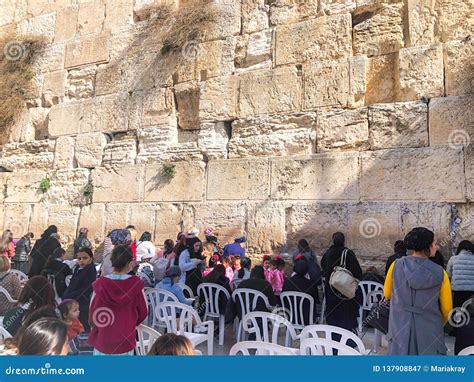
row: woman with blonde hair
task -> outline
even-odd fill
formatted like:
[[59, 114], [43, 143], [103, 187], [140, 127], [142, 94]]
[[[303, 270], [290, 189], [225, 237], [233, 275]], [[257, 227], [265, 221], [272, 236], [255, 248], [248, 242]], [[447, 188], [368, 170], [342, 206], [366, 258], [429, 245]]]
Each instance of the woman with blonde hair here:
[[8, 229], [3, 232], [3, 234], [1, 239], [0, 248], [0, 253], [2, 256], [6, 256], [11, 260], [15, 255], [15, 247], [13, 243], [13, 232]]

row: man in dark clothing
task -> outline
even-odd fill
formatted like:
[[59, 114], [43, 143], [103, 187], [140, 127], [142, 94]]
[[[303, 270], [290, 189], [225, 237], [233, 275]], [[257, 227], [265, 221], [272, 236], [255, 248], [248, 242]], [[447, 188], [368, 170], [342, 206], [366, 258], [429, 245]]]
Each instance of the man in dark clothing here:
[[28, 261], [29, 261], [28, 257], [31, 250], [31, 241], [34, 237], [34, 233], [30, 232], [20, 238], [15, 247], [15, 255], [12, 259], [13, 265], [13, 269], [17, 269], [26, 274], [28, 274]]
[[45, 230], [39, 240], [36, 241], [34, 245], [30, 255], [33, 259], [29, 273], [30, 278], [34, 276], [40, 275], [48, 258], [56, 249], [61, 247], [60, 243], [57, 238], [57, 233], [58, 231], [56, 226], [52, 225]]
[[404, 244], [403, 240], [397, 240], [394, 244], [394, 254], [388, 257], [386, 264], [385, 271], [385, 275], [387, 274], [390, 267], [393, 262], [397, 259], [403, 257], [407, 255], [407, 250]]

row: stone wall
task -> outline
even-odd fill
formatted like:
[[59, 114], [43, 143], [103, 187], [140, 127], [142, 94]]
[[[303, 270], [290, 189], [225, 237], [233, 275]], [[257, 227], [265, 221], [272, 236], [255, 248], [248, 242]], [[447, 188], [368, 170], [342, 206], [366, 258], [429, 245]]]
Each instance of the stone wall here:
[[[13, 230], [16, 237], [29, 230], [39, 235], [47, 224], [58, 224], [64, 242], [70, 243], [80, 226], [87, 226], [98, 241], [108, 230], [130, 224], [152, 232], [157, 243], [188, 227], [214, 227], [223, 241], [245, 232], [251, 251], [291, 249], [299, 238], [306, 237], [319, 253], [328, 247], [332, 231], [346, 231], [349, 242], [366, 265], [383, 260], [391, 251], [392, 244], [416, 224], [434, 228], [447, 256], [450, 237], [474, 239], [474, 146], [469, 144], [474, 135], [474, 8], [471, 0], [254, 0], [214, 1], [221, 11], [213, 30], [205, 33], [203, 41], [188, 41], [178, 56], [161, 54], [162, 34], [145, 11], [147, 6], [158, 6], [166, 0], [8, 0], [0, 18], [0, 33], [41, 34], [49, 39], [44, 58], [38, 64], [36, 99], [29, 103], [2, 146], [0, 160], [2, 183], [0, 225]], [[167, 177], [163, 172], [163, 164], [175, 164], [175, 177]], [[39, 182], [48, 177], [52, 186], [45, 194], [39, 190]], [[89, 205], [83, 189], [91, 182], [95, 189]], [[192, 6], [196, 1], [173, 2], [176, 9]], [[459, 226], [451, 236], [454, 219], [461, 218]]]

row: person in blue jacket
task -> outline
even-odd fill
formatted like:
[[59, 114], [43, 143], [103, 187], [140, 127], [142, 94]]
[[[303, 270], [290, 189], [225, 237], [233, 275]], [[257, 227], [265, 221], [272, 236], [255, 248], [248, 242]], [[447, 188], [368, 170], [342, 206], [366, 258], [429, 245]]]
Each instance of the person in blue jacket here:
[[226, 257], [239, 255], [242, 258], [246, 257], [246, 253], [245, 248], [246, 238], [243, 236], [234, 239], [234, 243], [229, 244], [224, 247], [223, 252], [223, 256]]

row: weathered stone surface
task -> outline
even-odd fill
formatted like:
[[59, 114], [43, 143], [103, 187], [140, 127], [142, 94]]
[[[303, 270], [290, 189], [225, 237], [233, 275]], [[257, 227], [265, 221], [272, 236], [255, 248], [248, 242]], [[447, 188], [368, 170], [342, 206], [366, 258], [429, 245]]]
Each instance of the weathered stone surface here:
[[52, 44], [48, 44], [45, 48], [43, 54], [38, 57], [34, 64], [37, 69], [39, 73], [43, 73], [55, 71], [64, 69], [64, 64], [66, 47], [65, 43], [56, 43]]
[[298, 74], [298, 70], [294, 67], [286, 67], [273, 70], [263, 70], [242, 74], [240, 77], [240, 87], [239, 108], [240, 116], [243, 117], [269, 113], [295, 111], [299, 110], [301, 106], [301, 82]]
[[350, 80], [349, 75], [349, 64], [347, 59], [336, 61], [330, 61], [314, 62], [308, 63], [303, 66], [304, 80], [304, 102], [303, 110], [309, 110], [326, 106], [333, 106], [346, 107], [348, 103], [349, 85]]
[[75, 158], [79, 167], [92, 168], [100, 166], [102, 162], [102, 158], [104, 149], [107, 143], [107, 140], [104, 134], [100, 133], [91, 133], [87, 134], [78, 135], [76, 139], [75, 152]]
[[74, 154], [75, 138], [67, 136], [62, 136], [57, 138], [55, 146], [54, 163], [53, 165], [55, 169], [72, 169], [74, 161]]
[[[471, 143], [466, 149], [466, 161], [465, 159], [466, 167], [466, 174], [467, 194], [467, 199], [474, 202], [474, 144]], [[471, 140], [473, 139], [471, 135]]]
[[45, 73], [44, 78], [42, 94], [43, 100], [45, 106], [51, 106], [63, 102], [65, 94], [66, 81], [67, 75], [67, 70], [54, 71], [56, 72]]
[[173, 128], [167, 125], [153, 127], [137, 130], [138, 142], [138, 148], [137, 163], [147, 163], [159, 161], [163, 156], [170, 144], [177, 143], [177, 128]]
[[30, 116], [30, 120], [32, 125], [34, 129], [34, 136], [30, 139], [24, 139], [27, 140], [31, 140], [35, 139], [39, 140], [48, 139], [48, 116], [50, 109], [48, 108], [30, 108], [28, 109]]
[[152, 204], [140, 204], [134, 205], [130, 208], [130, 218], [131, 224], [135, 225], [140, 233], [145, 231], [150, 232], [153, 236], [155, 225], [155, 219], [156, 211], [155, 213], [156, 206]]
[[451, 211], [451, 207], [449, 204], [435, 203], [414, 203], [406, 202], [401, 204], [401, 214], [400, 218], [401, 222], [401, 235], [404, 237], [409, 231], [415, 227], [423, 226], [433, 231], [439, 243], [443, 240], [450, 231]]
[[423, 97], [430, 97], [443, 96], [444, 92], [443, 55], [442, 45], [434, 45], [429, 46], [410, 48], [404, 48], [400, 50], [399, 55], [400, 83], [400, 95], [399, 99], [403, 101], [417, 100]]
[[179, 127], [182, 129], [186, 129], [193, 130], [198, 128], [200, 123], [199, 118], [200, 96], [200, 90], [196, 82], [187, 82], [185, 83], [181, 83], [175, 86], [176, 103], [178, 122]]
[[205, 168], [204, 163], [198, 162], [182, 163], [174, 163], [175, 173], [171, 178], [164, 173], [164, 164], [148, 165], [145, 173], [144, 200], [148, 202], [185, 201], [201, 201], [203, 197], [204, 182], [205, 176]]
[[22, 17], [33, 16], [37, 16], [48, 13], [55, 12], [59, 9], [70, 5], [71, 1], [69, 0], [56, 0], [52, 2], [48, 1], [25, 0], [17, 1], [17, 11], [21, 12]]
[[51, 137], [57, 137], [65, 135], [76, 135], [79, 131], [79, 125], [81, 121], [83, 105], [77, 101], [73, 103], [66, 103], [53, 106], [48, 116], [48, 135]]
[[4, 203], [5, 198], [6, 196], [6, 192], [7, 182], [9, 174], [8, 172], [4, 172], [0, 173], [0, 203]]
[[[28, 232], [32, 232], [35, 236], [35, 240], [37, 240], [48, 226], [48, 210], [46, 204], [32, 204], [31, 207], [31, 212], [30, 219], [28, 227]], [[24, 235], [26, 231], [22, 232], [20, 237]]]
[[105, 232], [107, 233], [114, 229], [126, 227], [129, 223], [129, 204], [122, 204], [108, 203], [106, 206], [105, 219], [106, 223], [105, 224]]
[[474, 235], [474, 203], [466, 203], [466, 204], [459, 206], [459, 216], [462, 220], [459, 228], [457, 239], [461, 239], [472, 238]]
[[104, 30], [110, 30], [114, 31], [130, 27], [133, 23], [133, 14], [134, 0], [106, 0], [105, 19], [103, 26]]
[[407, 34], [406, 38], [407, 46], [411, 47], [430, 44], [434, 42], [434, 39], [437, 17], [435, 6], [437, 2], [432, 0], [408, 0], [406, 3], [406, 10], [405, 23]]
[[230, 125], [223, 122], [218, 122], [216, 123], [204, 123], [202, 124], [198, 134], [197, 145], [204, 153], [208, 160], [221, 159], [227, 159], [227, 150], [229, 143], [229, 138], [231, 131]]
[[474, 62], [472, 58], [474, 54], [474, 39], [469, 38], [462, 41], [453, 41], [444, 45], [444, 61], [446, 96], [456, 95], [474, 94]]
[[317, 151], [320, 152], [335, 150], [363, 150], [368, 148], [369, 131], [368, 126], [368, 115], [367, 108], [360, 108], [362, 109], [348, 110], [331, 111], [319, 113], [317, 132]]
[[225, 161], [211, 161], [208, 165], [207, 200], [231, 200], [260, 199], [267, 199], [270, 189], [270, 183], [269, 164], [268, 160], [229, 160]]
[[299, 1], [289, 0], [277, 0], [270, 3], [270, 21], [272, 25], [276, 25], [293, 23], [309, 17], [315, 17], [318, 13], [318, 1], [316, 0]]
[[144, 173], [144, 166], [124, 166], [115, 169], [95, 168], [92, 172], [92, 182], [94, 187], [93, 202], [136, 202], [141, 200], [142, 196]]
[[79, 217], [80, 209], [79, 207], [75, 207], [64, 205], [49, 205], [48, 208], [49, 215], [48, 218], [48, 225], [54, 225], [58, 226], [58, 233], [60, 237], [60, 242], [64, 244], [67, 243], [71, 243], [75, 238], [77, 234], [77, 225]]
[[105, 5], [103, 0], [94, 0], [89, 2], [80, 2], [79, 6], [78, 17], [78, 25], [77, 29], [79, 34], [84, 35], [96, 33], [101, 33], [103, 25], [105, 16]]
[[104, 33], [98, 36], [86, 37], [79, 41], [74, 41], [67, 43], [66, 49], [65, 62], [64, 64], [65, 68], [70, 68], [88, 64], [109, 62], [109, 51], [110, 37], [108, 33]]
[[174, 240], [179, 232], [182, 232], [182, 206], [179, 204], [159, 204], [156, 209], [156, 213], [154, 233], [154, 240], [157, 245], [160, 246], [163, 244], [166, 239], [170, 239]]
[[13, 233], [14, 238], [18, 239], [26, 233], [27, 233], [30, 214], [31, 206], [27, 204], [5, 204], [4, 209], [3, 228], [6, 229], [10, 229]]
[[52, 168], [54, 157], [54, 150], [55, 142], [51, 140], [43, 140], [41, 141], [33, 141], [21, 143], [13, 143], [4, 145], [2, 149], [2, 155], [0, 159], [0, 166], [13, 171], [25, 169], [45, 169]]
[[369, 59], [369, 66], [367, 76], [367, 85], [365, 99], [365, 104], [369, 105], [373, 103], [386, 102], [392, 102], [396, 101], [399, 90], [399, 65], [398, 54], [389, 54]]
[[95, 65], [78, 69], [74, 69], [69, 71], [67, 80], [68, 82], [67, 93], [70, 99], [78, 99], [89, 98], [94, 95], [94, 90], [96, 71], [97, 70]]
[[359, 175], [359, 158], [358, 153], [325, 153], [306, 158], [298, 159], [273, 159], [271, 166], [271, 196], [274, 199], [325, 200], [357, 200], [359, 197], [358, 179]]
[[[464, 179], [460, 176], [464, 171], [463, 160], [463, 153], [461, 149], [445, 147], [433, 148], [406, 149], [394, 150], [383, 150], [375, 152], [362, 153], [361, 200], [404, 200], [437, 201], [465, 201], [465, 190]], [[432, 186], [434, 178], [436, 182], [436, 187]]]
[[78, 18], [78, 6], [70, 6], [65, 8], [58, 10], [56, 18], [56, 22], [54, 40], [56, 42], [62, 42], [70, 39], [75, 37]]
[[242, 0], [242, 33], [250, 33], [260, 31], [269, 27], [269, 21], [268, 14], [270, 6], [266, 5], [264, 0]]
[[229, 156], [232, 158], [240, 157], [263, 156], [283, 156], [299, 154], [313, 154], [315, 150], [316, 126], [316, 113], [303, 113], [299, 114], [275, 115], [266, 115], [259, 117], [244, 119], [240, 119], [233, 122], [232, 127], [232, 137], [229, 143]]
[[369, 106], [369, 120], [370, 140], [371, 148], [375, 150], [379, 149], [403, 147], [419, 147], [428, 146], [428, 109], [426, 104], [422, 102], [401, 102], [403, 103], [378, 104]]
[[236, 108], [237, 102], [237, 91], [238, 81], [236, 76], [224, 76], [222, 77], [216, 77], [204, 82], [200, 82], [200, 91], [199, 116], [200, 120], [206, 120], [223, 121], [235, 119], [237, 114]]
[[101, 132], [107, 132], [128, 131], [128, 125], [129, 95], [121, 93], [107, 96], [94, 97], [82, 103], [83, 108], [79, 128], [80, 133]]
[[104, 237], [105, 229], [105, 204], [99, 203], [95, 203], [92, 205], [82, 207], [79, 220], [79, 227], [84, 227], [88, 228], [89, 232], [88, 237], [91, 239], [97, 240]]
[[120, 133], [114, 134], [112, 140], [105, 145], [103, 149], [103, 166], [112, 166], [128, 164], [134, 164], [137, 156], [137, 144], [136, 135], [134, 131], [129, 133]]
[[280, 247], [286, 242], [285, 219], [285, 210], [280, 202], [263, 202], [262, 203], [254, 204], [248, 207], [246, 221], [247, 219], [247, 248], [251, 248], [256, 251], [269, 251]]
[[356, 23], [353, 28], [353, 37], [354, 53], [358, 55], [363, 54], [370, 56], [377, 56], [395, 52], [404, 47], [402, 18], [403, 8], [403, 4], [397, 3], [395, 4], [385, 4], [376, 11], [370, 15], [372, 17], [366, 17], [360, 22], [355, 21]]
[[237, 73], [271, 67], [272, 51], [272, 41], [273, 33], [271, 29], [268, 29], [247, 35], [240, 36], [237, 40], [235, 50], [236, 51], [235, 58], [235, 64]]
[[15, 18], [16, 6], [16, 2], [14, 2], [7, 0], [2, 0], [0, 4], [1, 5], [2, 11], [0, 14], [0, 26], [8, 25], [9, 24], [13, 22]]
[[34, 170], [28, 171], [19, 171], [9, 175], [7, 183], [5, 203], [38, 203], [43, 196], [43, 195], [39, 187], [41, 180], [47, 176], [45, 172]]
[[429, 125], [430, 145], [458, 144], [467, 146], [469, 144], [474, 142], [474, 96], [434, 98], [431, 98], [429, 106]]
[[48, 42], [52, 41], [54, 37], [56, 20], [56, 13], [50, 13], [39, 16], [30, 18], [23, 20], [17, 24], [17, 33], [20, 35], [29, 35], [44, 36]]
[[325, 16], [305, 21], [287, 26], [278, 27], [276, 31], [276, 65], [282, 65], [296, 63], [300, 63], [311, 60], [336, 60], [342, 58], [348, 57], [352, 55], [351, 33], [351, 19], [349, 14]]
[[466, 0], [452, 1], [450, 0], [437, 0], [435, 3], [435, 9], [437, 16], [436, 34], [439, 41], [445, 42], [457, 39], [462, 39], [474, 33], [474, 6], [471, 0]]
[[174, 104], [172, 88], [167, 87], [167, 88], [154, 89], [150, 91], [138, 91], [133, 93], [130, 100], [129, 115], [129, 130], [138, 130], [144, 127], [154, 127], [158, 125], [162, 125], [171, 124], [174, 116]]
[[85, 204], [86, 200], [83, 191], [88, 182], [89, 176], [89, 170], [85, 169], [75, 169], [71, 170], [59, 170], [55, 172], [51, 178], [51, 188], [48, 192], [47, 199], [48, 203], [75, 205]]
[[369, 65], [369, 59], [365, 56], [356, 56], [349, 59], [350, 80], [349, 84], [349, 88], [350, 96], [348, 102], [348, 107], [353, 108], [357, 108], [365, 106], [365, 96], [367, 89], [367, 76]]

